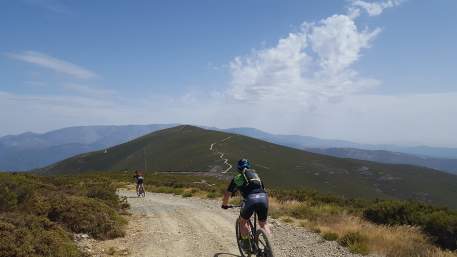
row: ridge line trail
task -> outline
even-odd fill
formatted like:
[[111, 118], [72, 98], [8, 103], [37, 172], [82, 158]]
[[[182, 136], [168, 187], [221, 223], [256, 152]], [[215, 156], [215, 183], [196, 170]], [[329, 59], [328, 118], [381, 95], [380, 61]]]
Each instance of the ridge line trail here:
[[[238, 210], [221, 210], [220, 205], [220, 200], [214, 200], [193, 198], [186, 198], [169, 194], [147, 193], [145, 198], [137, 198], [135, 191], [119, 190], [118, 195], [126, 197], [131, 207], [129, 221], [125, 237], [104, 241], [94, 241], [91, 252], [94, 257], [106, 257], [111, 256], [108, 249], [112, 248], [129, 253], [113, 256], [146, 257], [239, 257], [239, 251], [236, 245], [234, 224], [238, 214]], [[344, 248], [333, 242], [325, 241], [318, 235], [301, 228], [297, 228], [287, 224], [273, 220], [271, 226], [273, 234], [271, 238], [276, 257], [350, 257], [361, 256], [351, 254]]]
[[[226, 174], [233, 166], [229, 163], [227, 162], [229, 161], [228, 158], [223, 158], [225, 153], [219, 152], [216, 153], [220, 154], [219, 158], [224, 161], [224, 165], [226, 165], [229, 167], [220, 173]], [[210, 151], [214, 151], [214, 147], [217, 143], [221, 143], [226, 141], [233, 137], [231, 136], [230, 136], [223, 139], [218, 142], [215, 142], [210, 145], [209, 149]]]

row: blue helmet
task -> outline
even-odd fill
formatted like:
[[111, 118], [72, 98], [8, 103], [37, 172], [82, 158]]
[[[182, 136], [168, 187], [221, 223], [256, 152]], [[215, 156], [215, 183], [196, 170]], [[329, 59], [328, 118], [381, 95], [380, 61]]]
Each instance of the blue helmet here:
[[239, 171], [243, 171], [245, 169], [250, 169], [251, 167], [251, 165], [248, 160], [243, 158], [244, 159], [242, 159], [238, 161], [238, 165], [237, 167]]

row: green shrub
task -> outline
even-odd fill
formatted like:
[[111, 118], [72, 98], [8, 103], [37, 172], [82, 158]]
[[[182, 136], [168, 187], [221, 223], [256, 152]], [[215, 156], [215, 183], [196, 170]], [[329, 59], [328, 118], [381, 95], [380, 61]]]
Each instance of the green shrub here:
[[398, 225], [409, 225], [421, 227], [424, 232], [428, 234], [433, 242], [446, 249], [455, 250], [457, 249], [457, 213], [445, 209], [428, 206], [418, 203], [412, 202], [390, 201], [379, 201], [370, 207], [366, 209], [363, 214], [366, 219], [379, 224]]
[[293, 219], [289, 217], [283, 217], [281, 220], [284, 222], [289, 223], [293, 223]]
[[326, 232], [328, 233], [325, 233], [322, 235], [325, 240], [330, 241], [334, 241], [338, 239], [338, 235], [336, 233], [330, 232]]
[[43, 257], [41, 256], [58, 257], [62, 256], [71, 257], [80, 257], [85, 256], [78, 249], [71, 239], [70, 235], [56, 224], [43, 217], [38, 217], [30, 215], [26, 215], [19, 213], [6, 214], [0, 215], [0, 257]]
[[349, 250], [353, 253], [357, 253], [366, 255], [369, 251], [367, 243], [367, 238], [362, 235], [358, 232], [349, 232], [341, 237], [338, 241], [342, 246], [348, 247]]
[[9, 188], [8, 186], [0, 184], [0, 211], [10, 211], [16, 208], [18, 203], [18, 201], [16, 193], [12, 192]]
[[182, 195], [182, 196], [188, 198], [186, 197], [191, 197], [194, 195], [190, 192], [184, 192]]
[[123, 235], [123, 226], [126, 221], [119, 215], [118, 210], [128, 208], [126, 200], [120, 202], [116, 192], [116, 181], [112, 181], [105, 175], [43, 177], [30, 174], [16, 174], [0, 173], [0, 257], [39, 257], [43, 256], [52, 257], [57, 256], [80, 257], [85, 256], [77, 248], [71, 237], [70, 232], [87, 233], [99, 239], [118, 237]]
[[208, 192], [206, 196], [207, 196], [207, 198], [213, 199], [218, 197], [218, 195], [214, 192]]
[[116, 187], [109, 183], [101, 183], [97, 185], [93, 185], [88, 188], [87, 196], [91, 198], [95, 198], [101, 200], [111, 207], [119, 210], [120, 206], [119, 198], [116, 194]]
[[61, 223], [71, 231], [77, 233], [87, 233], [98, 239], [109, 239], [125, 235], [122, 228], [126, 221], [117, 213], [107, 205], [93, 199], [74, 196], [68, 197], [60, 197], [53, 199], [51, 210], [48, 214], [48, 219]]
[[184, 193], [184, 189], [182, 188], [173, 188], [172, 193], [176, 195], [183, 195]]
[[51, 203], [49, 199], [55, 194], [51, 192], [49, 192], [47, 196], [37, 193], [32, 194], [32, 196], [25, 202], [23, 207], [22, 209], [26, 212], [30, 214], [34, 214], [40, 216], [47, 216], [47, 215], [51, 208]]

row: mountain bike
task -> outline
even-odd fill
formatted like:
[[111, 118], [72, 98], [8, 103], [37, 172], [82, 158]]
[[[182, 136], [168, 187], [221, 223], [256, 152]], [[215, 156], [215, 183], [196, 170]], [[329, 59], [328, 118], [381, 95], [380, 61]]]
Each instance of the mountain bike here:
[[145, 197], [145, 192], [143, 184], [140, 184], [138, 188], [138, 189], [137, 193], [138, 197]]
[[[242, 257], [253, 257], [251, 256], [260, 257], [274, 257], [273, 250], [269, 242], [268, 236], [265, 230], [261, 228], [257, 228], [257, 215], [254, 211], [253, 217], [248, 220], [248, 223], [250, 228], [249, 235], [249, 239], [251, 248], [250, 251], [245, 251], [242, 247], [242, 241], [240, 229], [240, 217], [238, 217], [235, 224], [237, 244]], [[228, 206], [228, 208], [241, 208], [241, 204], [236, 206]]]

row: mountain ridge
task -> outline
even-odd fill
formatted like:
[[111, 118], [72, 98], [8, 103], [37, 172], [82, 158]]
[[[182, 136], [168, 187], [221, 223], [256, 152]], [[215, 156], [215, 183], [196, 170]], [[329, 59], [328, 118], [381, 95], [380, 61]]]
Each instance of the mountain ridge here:
[[131, 141], [100, 151], [91, 152], [72, 157], [45, 168], [41, 172], [48, 174], [76, 174], [88, 172], [119, 171], [140, 169], [148, 171], [192, 171], [209, 172], [208, 174], [221, 174], [227, 167], [220, 157], [221, 153], [233, 167], [239, 158], [245, 157], [251, 160], [254, 166], [265, 179], [267, 184], [279, 188], [310, 188], [326, 193], [337, 194], [352, 198], [356, 197], [390, 199], [413, 199], [425, 202], [457, 208], [455, 201], [450, 200], [457, 196], [457, 176], [430, 169], [407, 165], [382, 164], [373, 162], [338, 158], [304, 151], [275, 144], [249, 137], [190, 126], [179, 126], [154, 132]]
[[[157, 130], [175, 126], [178, 124], [151, 124], [147, 125], [127, 125], [111, 126], [107, 125], [95, 126], [85, 126], [69, 127], [51, 131], [42, 134], [38, 133], [27, 132], [17, 135], [9, 135], [0, 137], [0, 169], [14, 171], [28, 170], [46, 166], [53, 163], [81, 153], [98, 150], [113, 146], [120, 143], [126, 142], [135, 138]], [[315, 152], [322, 153], [322, 149], [331, 148], [356, 148], [371, 151], [375, 148], [382, 148], [382, 146], [368, 145], [359, 144], [348, 141], [341, 140], [323, 139], [307, 136], [293, 135], [275, 135], [258, 129], [246, 127], [236, 128], [222, 129], [211, 127], [202, 127], [204, 128], [244, 135], [256, 138], [273, 143], [301, 149], [316, 148]], [[425, 157], [424, 152], [420, 152], [415, 162], [411, 161], [395, 162], [435, 168], [453, 173], [457, 168], [457, 161], [440, 158], [437, 160], [430, 160], [430, 163], [424, 163], [420, 158]], [[340, 156], [347, 158], [353, 158], [358, 159], [358, 156]], [[378, 159], [367, 159], [372, 160], [383, 161]], [[364, 145], [368, 149], [362, 148]], [[451, 152], [452, 148], [447, 149]], [[395, 148], [393, 145], [389, 148]]]

